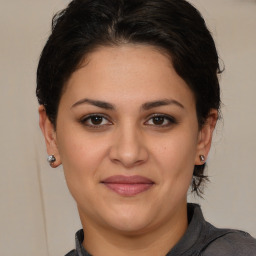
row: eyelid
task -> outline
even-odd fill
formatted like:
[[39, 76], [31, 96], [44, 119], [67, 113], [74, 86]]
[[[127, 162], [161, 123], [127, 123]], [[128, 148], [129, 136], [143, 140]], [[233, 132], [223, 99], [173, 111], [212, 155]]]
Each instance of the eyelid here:
[[[79, 122], [83, 125], [88, 126], [86, 127], [97, 128], [103, 128], [101, 127], [107, 126], [113, 124], [113, 123], [114, 122], [110, 121], [110, 117], [104, 114], [100, 113], [94, 113], [86, 115], [81, 118], [80, 118]], [[102, 118], [107, 120], [110, 123], [108, 124], [102, 124], [96, 125], [90, 124], [86, 124], [86, 121], [93, 117], [96, 117], [94, 116], [98, 117], [102, 117]]]
[[[92, 114], [88, 114], [80, 118], [79, 121], [82, 125], [87, 127], [89, 128], [93, 128], [98, 129], [115, 124], [111, 121], [111, 119], [108, 115], [101, 113], [90, 113]], [[178, 123], [177, 119], [174, 117], [168, 114], [159, 113], [155, 113], [150, 115], [146, 118], [146, 121], [142, 124], [149, 126], [155, 127], [158, 128], [162, 128], [169, 127], [173, 125]], [[91, 118], [96, 116], [97, 117], [101, 117], [106, 120], [107, 120], [108, 123], [106, 124], [93, 124], [85, 123]], [[155, 117], [161, 117], [165, 119], [169, 123], [165, 124], [158, 124], [160, 125], [154, 124], [148, 124], [149, 121]]]
[[147, 117], [147, 121], [143, 123], [145, 123], [150, 122], [148, 121], [155, 117], [162, 117], [168, 120], [169, 123], [164, 125], [158, 125], [152, 124], [148, 124], [149, 126], [153, 126], [161, 128], [162, 127], [167, 127], [178, 123], [177, 119], [170, 115], [166, 114], [158, 113], [154, 113], [156, 114], [153, 114]]

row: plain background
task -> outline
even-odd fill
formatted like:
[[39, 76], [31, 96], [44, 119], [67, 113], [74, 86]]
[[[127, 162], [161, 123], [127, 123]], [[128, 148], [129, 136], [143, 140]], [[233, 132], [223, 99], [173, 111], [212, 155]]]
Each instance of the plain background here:
[[[11, 256], [62, 256], [74, 247], [74, 233], [81, 227], [75, 205], [66, 187], [62, 169], [51, 169], [46, 162], [46, 152], [43, 139], [38, 126], [37, 102], [35, 96], [35, 74], [40, 52], [49, 34], [52, 14], [63, 8], [69, 1], [65, 0], [16, 0], [12, 1], [0, 0], [0, 29], [1, 33], [0, 48], [0, 132], [0, 255]], [[256, 174], [255, 170], [256, 162], [256, 64], [256, 1], [250, 0], [190, 0], [201, 11], [216, 41], [220, 57], [224, 61], [226, 70], [221, 79], [223, 109], [223, 119], [216, 130], [213, 145], [208, 163], [208, 173], [212, 181], [205, 190], [205, 200], [200, 200], [189, 195], [189, 199], [200, 203], [207, 220], [220, 227], [230, 227], [246, 230], [256, 237]]]

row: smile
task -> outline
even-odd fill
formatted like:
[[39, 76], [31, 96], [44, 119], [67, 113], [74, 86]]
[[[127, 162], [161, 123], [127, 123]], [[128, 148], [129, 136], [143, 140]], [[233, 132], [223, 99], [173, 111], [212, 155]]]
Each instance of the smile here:
[[146, 191], [152, 187], [155, 183], [151, 180], [147, 178], [140, 176], [129, 176], [115, 175], [117, 176], [112, 176], [106, 179], [101, 182], [103, 184], [108, 188], [120, 195], [125, 196], [134, 196], [141, 193]]

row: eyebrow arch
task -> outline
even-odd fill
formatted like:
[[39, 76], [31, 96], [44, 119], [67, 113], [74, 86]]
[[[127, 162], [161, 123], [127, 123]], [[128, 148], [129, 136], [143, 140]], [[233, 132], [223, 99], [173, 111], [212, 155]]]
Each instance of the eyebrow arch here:
[[[171, 99], [162, 99], [164, 100], [160, 100], [149, 102], [144, 103], [141, 108], [143, 110], [149, 110], [156, 107], [164, 106], [173, 104], [179, 107], [184, 109], [184, 106], [179, 102], [175, 100]], [[115, 109], [114, 105], [111, 104], [103, 101], [88, 99], [89, 98], [85, 98], [78, 101], [71, 106], [71, 108], [84, 104], [88, 104], [96, 106], [100, 108], [106, 109], [109, 110], [113, 110]]]
[[85, 98], [83, 99], [82, 99], [78, 101], [71, 106], [71, 108], [78, 106], [78, 105], [87, 104], [93, 105], [98, 107], [101, 108], [109, 110], [113, 110], [115, 109], [113, 105], [109, 103], [103, 101], [95, 100]]
[[162, 99], [164, 100], [160, 100], [144, 103], [142, 106], [142, 110], [149, 110], [153, 108], [162, 106], [171, 105], [173, 104], [179, 107], [184, 109], [184, 106], [179, 102], [175, 100], [171, 99]]

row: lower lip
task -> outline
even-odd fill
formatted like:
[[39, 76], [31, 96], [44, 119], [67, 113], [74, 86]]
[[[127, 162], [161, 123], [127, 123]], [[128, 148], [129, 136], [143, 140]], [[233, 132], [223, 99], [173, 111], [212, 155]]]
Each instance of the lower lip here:
[[134, 196], [141, 193], [146, 191], [152, 187], [153, 185], [153, 183], [149, 183], [129, 184], [109, 183], [103, 183], [104, 185], [113, 191], [120, 195], [125, 196]]

